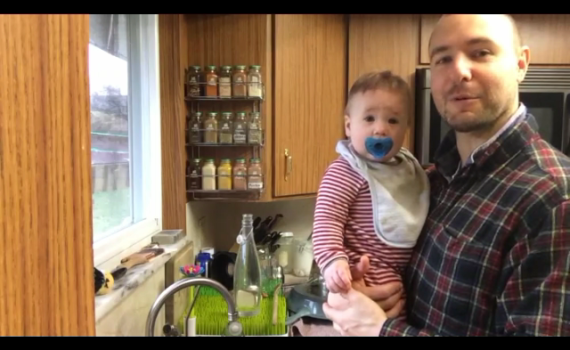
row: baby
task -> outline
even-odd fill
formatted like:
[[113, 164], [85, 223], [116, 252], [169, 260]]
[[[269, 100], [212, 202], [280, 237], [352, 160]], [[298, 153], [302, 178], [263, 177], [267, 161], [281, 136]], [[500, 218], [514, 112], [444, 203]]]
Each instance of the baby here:
[[329, 165], [320, 184], [314, 213], [313, 248], [315, 259], [330, 292], [336, 293], [359, 287], [352, 283], [350, 268], [358, 264], [362, 255], [367, 255], [370, 261], [370, 267], [364, 278], [365, 286], [374, 286], [395, 281], [401, 281], [402, 271], [407, 265], [410, 255], [423, 226], [429, 208], [429, 183], [426, 173], [413, 155], [402, 146], [409, 121], [413, 116], [410, 88], [404, 80], [388, 71], [368, 73], [360, 77], [351, 87], [345, 112], [345, 132], [349, 140], [340, 140], [335, 149], [341, 155]]

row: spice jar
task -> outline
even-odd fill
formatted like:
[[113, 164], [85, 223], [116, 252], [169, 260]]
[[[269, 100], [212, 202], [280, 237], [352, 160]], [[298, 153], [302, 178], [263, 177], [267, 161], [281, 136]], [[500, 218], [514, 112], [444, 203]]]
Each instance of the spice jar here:
[[259, 112], [252, 112], [250, 115], [250, 119], [248, 125], [248, 143], [251, 144], [261, 144], [262, 142], [261, 131], [261, 121]]
[[201, 160], [198, 158], [194, 159], [193, 158], [192, 164], [189, 168], [188, 189], [194, 190], [201, 189], [202, 185], [201, 180], [202, 168], [201, 170], [200, 164]]
[[196, 144], [201, 142], [201, 131], [200, 127], [202, 120], [202, 113], [200, 112], [194, 112], [190, 121], [189, 126], [189, 142], [192, 144]]
[[218, 76], [216, 72], [216, 66], [208, 66], [207, 69], [208, 69], [206, 73], [206, 83], [207, 81], [206, 90], [206, 96], [209, 97], [217, 97], [218, 95]]
[[218, 143], [218, 128], [217, 113], [215, 112], [210, 112], [208, 113], [208, 117], [204, 122], [204, 142], [207, 143]]
[[247, 130], [246, 113], [244, 112], [239, 112], [236, 114], [236, 118], [234, 122], [233, 140], [235, 144], [245, 144], [247, 136], [246, 131]]
[[222, 119], [220, 123], [219, 132], [219, 143], [224, 144], [231, 144], [233, 141], [233, 129], [232, 112], [222, 112]]
[[262, 83], [260, 70], [262, 66], [256, 65], [251, 65], [247, 76], [248, 86], [248, 97], [255, 97], [262, 98]]
[[262, 189], [263, 187], [262, 171], [260, 161], [260, 159], [256, 158], [252, 158], [249, 165], [248, 170], [248, 189]]
[[241, 65], [236, 65], [233, 75], [233, 97], [247, 97], [247, 91], [246, 87], [247, 77], [245, 70], [247, 66]]
[[218, 168], [218, 190], [232, 190], [232, 178], [231, 176], [232, 172], [232, 167], [229, 159], [222, 159], [220, 164]]
[[207, 159], [205, 162], [204, 166], [202, 168], [202, 189], [205, 190], [215, 190], [216, 188], [216, 168], [214, 164], [214, 160], [212, 159]]
[[293, 242], [294, 238], [292, 232], [282, 232], [277, 244], [279, 247], [274, 254], [277, 257], [278, 265], [283, 267], [283, 273], [289, 274], [293, 272], [293, 260], [295, 256], [295, 253], [293, 249]]
[[202, 77], [201, 67], [196, 65], [197, 66], [191, 66], [188, 72], [188, 75], [186, 80], [187, 84], [187, 96], [193, 97], [197, 97], [203, 95], [201, 87]]
[[245, 164], [245, 158], [237, 158], [233, 170], [233, 190], [247, 190], [247, 168]]
[[231, 98], [232, 94], [231, 77], [231, 66], [222, 66], [221, 69], [218, 80], [219, 84], [219, 96], [222, 98]]

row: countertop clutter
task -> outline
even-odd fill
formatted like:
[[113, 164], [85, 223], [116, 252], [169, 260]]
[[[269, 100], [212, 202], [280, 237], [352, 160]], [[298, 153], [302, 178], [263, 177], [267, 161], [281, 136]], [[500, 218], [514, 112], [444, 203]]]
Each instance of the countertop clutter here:
[[95, 299], [96, 322], [106, 315], [115, 307], [131, 294], [135, 288], [145, 282], [158, 269], [164, 266], [168, 260], [191, 241], [188, 238], [183, 236], [173, 244], [161, 244], [153, 243], [143, 248], [138, 252], [127, 256], [121, 260], [121, 264], [110, 272], [101, 271], [101, 273], [113, 275], [117, 277], [113, 282], [111, 287], [103, 293], [99, 292]]
[[[293, 232], [284, 232], [274, 229], [283, 218], [282, 213], [263, 218], [258, 216], [253, 219], [253, 236], [259, 258], [262, 277], [262, 283], [263, 297], [261, 313], [268, 313], [266, 319], [259, 322], [270, 322], [266, 325], [256, 323], [255, 330], [250, 335], [286, 336], [295, 335], [299, 336], [313, 335], [315, 330], [328, 329], [330, 325], [324, 316], [321, 308], [322, 302], [326, 296], [326, 291], [313, 257], [311, 238], [296, 239]], [[234, 288], [234, 269], [238, 250], [240, 246], [236, 243], [227, 251], [216, 251], [210, 247], [201, 249], [196, 258], [196, 264], [204, 267], [203, 277], [210, 278], [220, 283], [231, 292]], [[280, 304], [279, 319], [276, 324], [282, 323], [285, 328], [280, 328], [270, 324], [271, 317], [268, 308], [265, 304], [265, 299], [272, 300], [272, 291], [277, 285], [281, 290]], [[179, 321], [180, 333], [184, 334], [184, 323]], [[244, 317], [243, 321], [249, 323], [253, 322], [252, 318]], [[198, 306], [203, 295], [201, 293], [196, 302]], [[276, 334], [282, 329], [286, 329], [286, 334]], [[307, 308], [308, 303], [315, 306]], [[254, 326], [250, 325], [249, 330]]]

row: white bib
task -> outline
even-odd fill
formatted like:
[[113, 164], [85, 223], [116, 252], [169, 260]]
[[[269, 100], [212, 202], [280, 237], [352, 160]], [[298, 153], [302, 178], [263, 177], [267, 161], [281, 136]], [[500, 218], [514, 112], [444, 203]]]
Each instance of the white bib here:
[[346, 139], [337, 143], [336, 151], [347, 160], [352, 167], [368, 182], [372, 201], [375, 232], [382, 241], [388, 245], [401, 248], [409, 248], [414, 246], [421, 232], [428, 213], [430, 189], [427, 175], [415, 157], [403, 147], [389, 164], [369, 161], [357, 155]]

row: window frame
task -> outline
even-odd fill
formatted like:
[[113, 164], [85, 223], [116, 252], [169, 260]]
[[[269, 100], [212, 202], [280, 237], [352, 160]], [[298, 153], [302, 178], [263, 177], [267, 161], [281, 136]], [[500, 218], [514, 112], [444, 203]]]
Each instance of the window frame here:
[[158, 14], [137, 14], [128, 16], [128, 42], [129, 94], [128, 98], [129, 120], [130, 176], [132, 215], [133, 223], [93, 242], [94, 264], [98, 266], [117, 256], [129, 248], [159, 232], [162, 228], [161, 133], [160, 110], [160, 95], [158, 21]]

